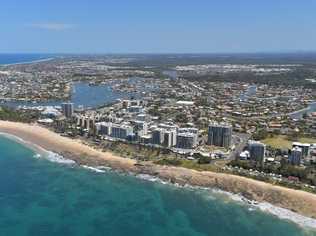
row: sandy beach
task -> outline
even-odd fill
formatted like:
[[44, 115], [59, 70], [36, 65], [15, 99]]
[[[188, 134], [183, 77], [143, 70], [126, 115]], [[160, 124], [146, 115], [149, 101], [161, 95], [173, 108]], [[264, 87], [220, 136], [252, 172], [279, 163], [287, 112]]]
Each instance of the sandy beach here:
[[113, 155], [112, 153], [94, 149], [84, 144], [80, 141], [60, 136], [60, 135], [40, 126], [4, 121], [0, 121], [0, 132], [10, 134], [20, 138], [27, 142], [32, 143], [46, 150], [54, 152], [64, 156], [69, 159], [76, 161], [79, 165], [99, 166], [101, 165], [108, 166], [114, 169], [141, 174], [148, 174], [158, 177], [163, 180], [169, 181], [183, 185], [187, 185], [215, 188], [241, 195], [249, 199], [258, 201], [271, 203], [275, 206], [284, 208], [308, 217], [316, 219], [316, 195], [311, 193], [286, 188], [239, 176], [212, 172], [202, 172], [184, 168], [155, 165], [149, 162], [144, 162], [140, 165], [134, 160]]

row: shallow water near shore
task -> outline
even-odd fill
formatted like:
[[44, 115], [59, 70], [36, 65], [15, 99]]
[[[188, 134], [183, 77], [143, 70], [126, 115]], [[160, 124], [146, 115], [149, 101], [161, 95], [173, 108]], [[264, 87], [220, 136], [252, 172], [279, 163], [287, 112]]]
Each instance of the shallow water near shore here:
[[13, 140], [0, 136], [0, 235], [143, 235], [238, 235], [316, 235], [314, 231], [302, 228], [296, 225], [232, 200], [225, 194], [203, 190], [180, 188], [140, 179], [133, 176], [125, 175], [109, 171], [101, 172], [95, 172], [89, 169], [71, 165], [64, 165], [50, 162], [42, 158], [36, 158], [36, 153], [32, 150]]

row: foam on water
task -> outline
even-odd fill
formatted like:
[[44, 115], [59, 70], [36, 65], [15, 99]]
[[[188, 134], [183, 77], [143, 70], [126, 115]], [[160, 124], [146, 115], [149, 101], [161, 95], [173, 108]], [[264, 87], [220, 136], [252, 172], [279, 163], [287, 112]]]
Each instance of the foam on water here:
[[[155, 176], [150, 175], [146, 174], [139, 174], [129, 173], [129, 174], [146, 181], [155, 182], [162, 184], [166, 184], [180, 188], [184, 188], [194, 190], [201, 190], [208, 195], [210, 200], [214, 200], [213, 194], [223, 194], [229, 197], [233, 201], [251, 206], [248, 209], [249, 211], [260, 210], [262, 211], [278, 217], [279, 218], [284, 220], [288, 220], [295, 223], [300, 226], [309, 228], [316, 229], [316, 219], [306, 217], [292, 211], [279, 207], [277, 207], [269, 203], [264, 202], [260, 203], [254, 202], [256, 201], [251, 201], [238, 194], [235, 194], [217, 189], [204, 187], [192, 186], [187, 184], [183, 185], [176, 183], [172, 183], [169, 181], [165, 181]], [[64, 157], [58, 154], [44, 149], [38, 146], [28, 142], [16, 136], [4, 133], [0, 133], [2, 135], [18, 142], [29, 147], [30, 147], [38, 153], [33, 156], [39, 158], [44, 158], [50, 161], [62, 164], [70, 165], [74, 165], [76, 162], [72, 160], [64, 158]], [[93, 166], [82, 165], [83, 168], [93, 171], [97, 173], [104, 173], [109, 170], [114, 171], [119, 173], [121, 172], [113, 170], [109, 167], [103, 166], [91, 167]]]
[[262, 203], [258, 203], [257, 208], [265, 212], [267, 212], [280, 218], [281, 219], [285, 220], [289, 220], [303, 227], [307, 227], [311, 228], [316, 229], [316, 219], [314, 219], [300, 215], [296, 213], [286, 209], [279, 207], [273, 205], [269, 203], [264, 202]]
[[152, 182], [156, 182], [160, 181], [158, 182], [162, 181], [158, 178], [151, 175], [145, 174], [139, 174], [135, 176], [138, 177], [140, 179], [146, 180]]
[[247, 199], [239, 194], [235, 194], [218, 189], [187, 185], [181, 185], [177, 183], [173, 183], [164, 181], [157, 177], [152, 176], [147, 174], [139, 174], [135, 177], [148, 181], [153, 182], [158, 182], [162, 184], [168, 184], [178, 188], [184, 188], [194, 190], [203, 190], [203, 193], [207, 193], [206, 198], [210, 200], [215, 200], [216, 198], [213, 194], [221, 194], [225, 195], [230, 199], [236, 202], [250, 206], [247, 210], [252, 211], [259, 210], [278, 217], [283, 220], [287, 220], [293, 222], [301, 227], [305, 227], [310, 228], [316, 230], [316, 219], [306, 217], [292, 211], [279, 207], [278, 207], [266, 202], [258, 203], [258, 202]]
[[64, 157], [56, 153], [49, 151], [45, 151], [47, 152], [45, 156], [44, 154], [44, 158], [48, 159], [49, 161], [58, 163], [62, 164], [71, 165], [76, 164], [76, 162], [72, 160], [64, 158]]
[[36, 154], [35, 153], [34, 158], [41, 158], [42, 157], [41, 154]]
[[105, 173], [106, 171], [100, 168], [89, 166], [85, 165], [81, 165], [81, 167], [92, 171], [98, 173]]
[[36, 152], [37, 153], [33, 156], [36, 158], [44, 158], [52, 162], [54, 162], [62, 164], [70, 164], [72, 165], [76, 163], [75, 161], [68, 159], [65, 158], [61, 155], [60, 154], [49, 151], [33, 143], [27, 141], [19, 137], [6, 133], [1, 133], [0, 131], [0, 135], [1, 135], [19, 143], [30, 148]]

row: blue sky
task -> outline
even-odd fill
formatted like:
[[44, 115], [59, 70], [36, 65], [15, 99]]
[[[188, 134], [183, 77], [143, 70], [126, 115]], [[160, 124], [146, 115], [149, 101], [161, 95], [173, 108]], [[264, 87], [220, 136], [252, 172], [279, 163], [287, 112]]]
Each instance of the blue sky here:
[[0, 53], [27, 52], [70, 53], [187, 53], [202, 52], [206, 53], [229, 52], [275, 52], [298, 51], [316, 51], [316, 1], [310, 0], [150, 0], [0, 0]]

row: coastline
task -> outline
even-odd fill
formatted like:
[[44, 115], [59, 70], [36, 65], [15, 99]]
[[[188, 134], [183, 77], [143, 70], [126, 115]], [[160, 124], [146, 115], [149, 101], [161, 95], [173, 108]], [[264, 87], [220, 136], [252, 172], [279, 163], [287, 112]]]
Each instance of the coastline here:
[[[98, 168], [98, 166], [106, 166], [113, 169], [138, 175], [147, 175], [165, 181], [178, 184], [182, 186], [194, 186], [206, 188], [219, 189], [242, 197], [248, 199], [258, 201], [258, 208], [273, 214], [273, 211], [279, 212], [282, 207], [286, 212], [283, 214], [288, 214], [287, 220], [297, 214], [316, 219], [316, 195], [311, 193], [278, 186], [239, 176], [212, 172], [202, 172], [184, 168], [178, 167], [165, 166], [155, 165], [149, 162], [137, 162], [131, 159], [116, 156], [109, 152], [101, 152], [101, 150], [94, 149], [84, 144], [78, 140], [63, 137], [45, 128], [35, 125], [3, 121], [0, 121], [0, 132], [5, 133], [17, 138], [26, 145], [30, 145], [37, 150], [52, 152], [71, 160], [84, 167], [93, 168]], [[310, 219], [309, 226], [313, 226], [315, 220]], [[307, 218], [302, 218], [302, 223]]]
[[28, 61], [21, 62], [9, 63], [4, 64], [0, 64], [0, 67], [5, 67], [17, 65], [31, 64], [44, 62], [49, 61], [56, 59], [56, 57], [50, 57], [48, 58], [40, 59]]

